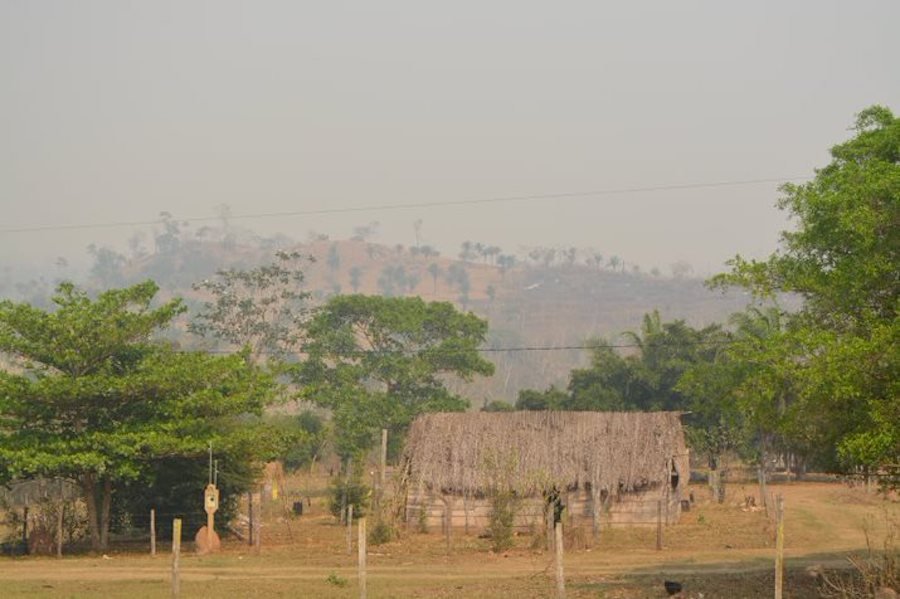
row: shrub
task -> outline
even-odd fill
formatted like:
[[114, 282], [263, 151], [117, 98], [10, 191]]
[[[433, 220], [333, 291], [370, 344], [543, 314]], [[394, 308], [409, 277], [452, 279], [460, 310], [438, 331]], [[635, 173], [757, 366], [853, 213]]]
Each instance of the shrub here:
[[360, 517], [365, 516], [371, 493], [370, 488], [365, 485], [356, 477], [349, 480], [339, 477], [335, 477], [329, 486], [328, 492], [329, 500], [329, 509], [331, 514], [340, 519], [342, 516], [341, 511], [343, 506], [353, 505], [354, 509], [354, 517]]
[[491, 539], [491, 548], [497, 553], [513, 547], [513, 539], [515, 515], [518, 508], [518, 499], [512, 491], [498, 491], [492, 498], [492, 503], [487, 532]]
[[392, 541], [396, 536], [397, 531], [390, 523], [383, 519], [379, 518], [368, 532], [368, 542], [372, 545], [381, 545]]

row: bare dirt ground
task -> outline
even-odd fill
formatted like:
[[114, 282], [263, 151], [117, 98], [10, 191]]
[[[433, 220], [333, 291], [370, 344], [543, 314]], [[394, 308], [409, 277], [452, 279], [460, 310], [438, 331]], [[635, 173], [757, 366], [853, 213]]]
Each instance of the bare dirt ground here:
[[[585, 531], [571, 530], [570, 539], [577, 547], [568, 548], [565, 558], [568, 597], [665, 598], [664, 579], [682, 582], [687, 597], [723, 597], [735, 599], [773, 596], [774, 525], [763, 511], [744, 511], [739, 505], [744, 496], [755, 494], [755, 487], [732, 485], [725, 505], [710, 503], [702, 486], [695, 489], [698, 501], [677, 525], [666, 527], [663, 551], [655, 551], [655, 529], [645, 528], [603, 529], [600, 541], [588, 549], [581, 546], [588, 536]], [[223, 553], [202, 558], [187, 551], [181, 558], [182, 597], [358, 597], [355, 557], [347, 554], [345, 530], [325, 514], [322, 498], [311, 513], [295, 519], [287, 516], [280, 502], [270, 502], [261, 556], [237, 540], [226, 541]], [[439, 532], [425, 534], [408, 531], [392, 542], [370, 548], [368, 575], [369, 597], [555, 597], [552, 553], [532, 548], [534, 539], [526, 534], [517, 538], [517, 547], [503, 554], [491, 553], [487, 541], [455, 530], [449, 555]], [[888, 518], [900, 519], [900, 503], [839, 484], [793, 483], [771, 486], [785, 497], [786, 555], [789, 563], [785, 597], [818, 597], [815, 580], [804, 570], [809, 566], [845, 567], [847, 553], [865, 551], [868, 542], [882, 544]], [[140, 547], [129, 547], [102, 557], [77, 556], [60, 559], [42, 557], [0, 559], [0, 597], [28, 597], [130, 599], [170, 596], [170, 556], [163, 550], [153, 559]]]

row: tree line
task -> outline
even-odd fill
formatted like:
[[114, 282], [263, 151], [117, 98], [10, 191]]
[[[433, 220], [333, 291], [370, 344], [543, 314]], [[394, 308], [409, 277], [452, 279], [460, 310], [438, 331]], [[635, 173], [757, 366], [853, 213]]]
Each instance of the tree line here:
[[[876, 105], [858, 114], [853, 138], [832, 148], [832, 161], [807, 184], [784, 184], [778, 206], [790, 215], [796, 227], [782, 234], [779, 250], [765, 260], [748, 260], [738, 255], [729, 262], [730, 270], [707, 281], [713, 290], [736, 286], [749, 290], [758, 301], [744, 312], [733, 315], [728, 324], [695, 329], [681, 321], [661, 322], [658, 312], [646, 315], [640, 332], [625, 334], [631, 353], [624, 355], [603, 341], [598, 341], [589, 367], [572, 371], [567, 389], [522, 390], [515, 405], [489, 404], [486, 409], [572, 409], [633, 410], [664, 409], [685, 411], [692, 448], [707, 454], [712, 468], [725, 451], [735, 449], [767, 469], [775, 455], [785, 456], [800, 471], [809, 464], [832, 471], [858, 471], [878, 474], [885, 485], [896, 487], [900, 478], [900, 328], [897, 312], [900, 288], [900, 121], [887, 109]], [[804, 303], [797, 312], [785, 312], [775, 302], [780, 294], [800, 295]]]
[[[491, 376], [495, 367], [479, 350], [487, 335], [487, 321], [444, 302], [426, 302], [419, 298], [336, 295], [316, 306], [303, 286], [308, 256], [280, 251], [273, 263], [250, 269], [226, 269], [194, 285], [201, 298], [186, 322], [192, 341], [180, 334], [188, 307], [182, 299], [161, 300], [152, 281], [90, 295], [69, 282], [58, 285], [50, 308], [6, 300], [0, 303], [0, 483], [39, 477], [68, 479], [80, 486], [87, 507], [91, 546], [106, 549], [111, 528], [155, 506], [190, 516], [198, 489], [205, 485], [207, 452], [211, 443], [222, 466], [223, 512], [233, 514], [239, 494], [251, 487], [262, 463], [278, 457], [304, 462], [315, 458], [327, 437], [345, 470], [360, 463], [382, 427], [393, 431], [394, 452], [408, 423], [421, 412], [466, 410], [470, 401], [448, 390], [447, 377]], [[767, 260], [732, 259], [729, 271], [709, 280], [711, 288], [739, 286], [752, 291], [759, 302], [723, 324], [696, 329], [679, 320], [664, 322], [657, 311], [646, 315], [640, 331], [626, 334], [621, 343], [595, 340], [589, 366], [572, 371], [567, 388], [521, 391], [515, 406], [494, 402], [487, 409], [685, 410], [691, 445], [714, 465], [723, 452], [734, 449], [765, 467], [776, 454], [832, 470], [857, 470], [882, 474], [886, 484], [896, 485], [900, 461], [900, 389], [897, 310], [900, 269], [900, 122], [884, 107], [872, 107], [859, 114], [853, 139], [832, 148], [832, 161], [807, 184], [783, 186], [779, 206], [793, 217], [797, 228], [783, 234], [780, 249]], [[326, 423], [309, 412], [287, 420], [265, 416], [271, 406], [298, 399], [330, 415]], [[804, 299], [802, 309], [789, 314], [773, 301], [782, 293], [798, 294]]]

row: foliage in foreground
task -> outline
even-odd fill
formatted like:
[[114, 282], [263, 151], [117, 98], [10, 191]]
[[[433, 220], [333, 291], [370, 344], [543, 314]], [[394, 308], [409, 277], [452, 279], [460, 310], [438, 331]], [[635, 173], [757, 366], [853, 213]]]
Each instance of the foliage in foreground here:
[[[766, 261], [747, 260], [739, 256], [731, 261], [731, 272], [712, 278], [713, 286], [739, 285], [764, 298], [779, 292], [802, 295], [805, 307], [793, 317], [786, 334], [743, 358], [750, 362], [762, 362], [789, 374], [794, 383], [791, 405], [785, 408], [806, 416], [789, 434], [812, 448], [828, 449], [844, 468], [861, 468], [871, 471], [900, 470], [900, 322], [897, 312], [900, 294], [900, 121], [886, 107], [874, 106], [859, 113], [853, 138], [831, 149], [832, 161], [807, 184], [785, 184], [779, 207], [789, 213], [797, 225], [794, 230], [782, 233], [781, 248]], [[752, 376], [759, 388], [771, 394], [773, 380]]]
[[[250, 423], [235, 424], [237, 418], [259, 414], [274, 398], [275, 382], [240, 355], [220, 356], [176, 351], [169, 346], [151, 341], [153, 335], [167, 328], [183, 309], [178, 299], [153, 308], [157, 285], [148, 281], [128, 288], [108, 290], [93, 299], [70, 283], [61, 283], [54, 298], [55, 310], [45, 311], [27, 304], [0, 301], [0, 350], [10, 356], [15, 367], [0, 373], [0, 482], [39, 477], [62, 477], [80, 485], [85, 499], [92, 549], [101, 550], [107, 548], [115, 498], [127, 498], [129, 488], [143, 488], [146, 496], [159, 478], [161, 464], [175, 460], [203, 460], [210, 442], [217, 448], [234, 448], [230, 461], [258, 462], [272, 452], [274, 438]], [[205, 480], [195, 482], [196, 498], [187, 494], [182, 501], [199, 501]], [[192, 471], [188, 468], [177, 474], [185, 481]]]

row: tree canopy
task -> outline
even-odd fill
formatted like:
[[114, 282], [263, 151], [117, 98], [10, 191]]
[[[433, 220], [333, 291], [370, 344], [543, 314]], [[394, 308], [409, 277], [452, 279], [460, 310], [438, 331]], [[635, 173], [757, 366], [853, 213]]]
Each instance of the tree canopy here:
[[445, 384], [446, 377], [454, 376], [467, 380], [476, 375], [493, 374], [493, 365], [477, 352], [487, 333], [487, 322], [469, 313], [461, 313], [448, 302], [427, 303], [419, 298], [391, 298], [357, 295], [335, 296], [318, 311], [307, 327], [306, 361], [299, 365], [296, 374], [305, 398], [332, 410], [338, 452], [347, 457], [370, 447], [378, 430], [384, 427], [401, 432], [418, 413], [430, 411], [460, 411], [468, 407], [468, 401], [450, 391]]
[[792, 320], [787, 337], [776, 346], [767, 343], [759, 352], [781, 352], [783, 366], [790, 366], [795, 384], [795, 404], [807, 419], [802, 434], [811, 445], [833, 453], [847, 467], [900, 470], [900, 326], [897, 311], [900, 292], [900, 121], [885, 107], [873, 106], [858, 114], [853, 138], [832, 148], [832, 159], [809, 183], [784, 185], [779, 206], [794, 219], [795, 229], [782, 233], [781, 248], [765, 261], [747, 260], [738, 256], [731, 261], [731, 271], [714, 277], [710, 283], [717, 286], [740, 285], [765, 298], [781, 291], [802, 295], [805, 305]]
[[[105, 291], [93, 299], [70, 283], [60, 285], [54, 298], [55, 310], [46, 311], [22, 303], [0, 302], [0, 348], [16, 366], [0, 374], [0, 481], [30, 477], [64, 477], [75, 481], [82, 487], [88, 509], [92, 546], [103, 550], [108, 542], [110, 508], [115, 490], [150, 473], [159, 460], [179, 457], [188, 458], [204, 455], [209, 442], [223, 445], [236, 444], [252, 430], [227, 426], [230, 419], [244, 414], [259, 414], [273, 396], [275, 382], [248, 363], [243, 355], [221, 356], [176, 351], [163, 343], [152, 342], [153, 335], [168, 326], [184, 308], [178, 299], [153, 307], [157, 286], [149, 281], [132, 287]], [[251, 451], [243, 458], [251, 460], [260, 451]]]

